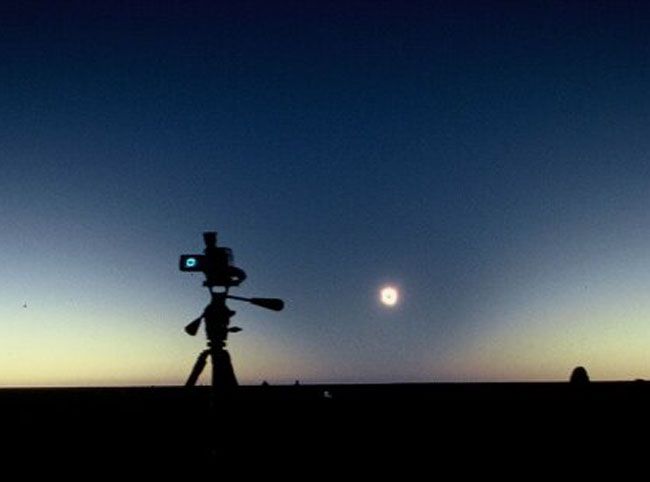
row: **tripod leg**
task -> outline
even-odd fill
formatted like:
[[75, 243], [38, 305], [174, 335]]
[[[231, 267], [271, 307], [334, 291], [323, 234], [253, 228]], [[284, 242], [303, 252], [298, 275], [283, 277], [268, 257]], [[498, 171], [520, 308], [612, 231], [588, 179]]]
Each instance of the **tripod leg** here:
[[196, 361], [188, 379], [185, 385], [187, 387], [195, 386], [195, 385], [205, 366], [207, 358], [210, 353], [210, 350], [204, 350], [199, 356]]
[[223, 349], [212, 349], [212, 366], [213, 388], [216, 393], [222, 393], [237, 387], [238, 383], [234, 371], [229, 353]]

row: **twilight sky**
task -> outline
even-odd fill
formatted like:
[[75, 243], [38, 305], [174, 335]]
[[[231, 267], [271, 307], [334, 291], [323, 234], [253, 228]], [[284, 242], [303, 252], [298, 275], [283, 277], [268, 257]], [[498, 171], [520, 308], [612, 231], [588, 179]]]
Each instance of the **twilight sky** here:
[[[585, 365], [593, 379], [650, 378], [650, 6], [645, 2], [448, 2], [359, 1], [105, 2], [1, 2], [0, 14], [0, 386], [45, 385], [146, 385], [183, 383], [206, 339], [186, 336], [182, 329], [209, 301], [200, 276], [178, 272], [178, 255], [202, 250], [201, 231], [214, 229], [250, 277], [234, 294], [284, 297], [288, 307], [280, 314], [232, 302], [244, 332], [231, 337], [229, 347], [240, 382], [379, 382], [567, 379], [573, 366]], [[377, 304], [378, 291], [385, 282], [401, 287], [401, 303], [391, 310]]]

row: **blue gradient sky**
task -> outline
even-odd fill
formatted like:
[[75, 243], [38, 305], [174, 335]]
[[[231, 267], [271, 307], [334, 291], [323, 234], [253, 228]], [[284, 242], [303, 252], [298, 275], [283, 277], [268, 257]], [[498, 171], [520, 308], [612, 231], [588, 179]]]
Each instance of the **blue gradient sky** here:
[[[2, 2], [0, 21], [0, 386], [182, 384], [205, 340], [188, 336], [181, 330], [208, 302], [199, 277], [178, 272], [177, 255], [202, 249], [201, 231], [216, 230], [250, 277], [236, 294], [285, 297], [288, 309], [280, 314], [238, 305], [236, 323], [246, 329], [228, 343], [242, 383], [301, 381], [354, 382], [566, 379], [574, 366], [584, 364], [596, 380], [650, 377], [647, 349], [650, 344], [650, 132], [650, 6], [638, 2], [354, 2], [141, 2], [112, 4]], [[402, 288], [402, 302], [394, 311], [378, 307], [377, 290], [388, 281]]]

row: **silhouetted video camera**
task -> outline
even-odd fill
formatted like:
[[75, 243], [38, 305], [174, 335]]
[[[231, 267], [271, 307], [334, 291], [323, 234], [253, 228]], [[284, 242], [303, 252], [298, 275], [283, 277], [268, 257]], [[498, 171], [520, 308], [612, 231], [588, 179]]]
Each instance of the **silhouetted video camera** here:
[[217, 232], [203, 232], [205, 247], [203, 254], [191, 254], [181, 255], [179, 265], [181, 271], [188, 272], [203, 272], [206, 278], [203, 284], [209, 288], [220, 286], [226, 288], [240, 285], [246, 278], [246, 273], [241, 269], [234, 266], [232, 249], [224, 247], [217, 247]]

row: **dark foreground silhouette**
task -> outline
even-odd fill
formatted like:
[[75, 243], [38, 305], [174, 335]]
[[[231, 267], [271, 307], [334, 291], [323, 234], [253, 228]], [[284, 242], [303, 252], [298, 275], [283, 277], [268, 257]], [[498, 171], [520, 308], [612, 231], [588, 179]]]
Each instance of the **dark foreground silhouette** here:
[[466, 458], [482, 457], [491, 451], [502, 458], [521, 448], [532, 454], [531, 446], [551, 438], [553, 446], [596, 432], [600, 441], [609, 422], [617, 429], [635, 429], [650, 405], [650, 383], [638, 382], [594, 382], [579, 386], [569, 383], [454, 383], [423, 384], [239, 386], [229, 399], [212, 406], [209, 387], [0, 389], [0, 456], [5, 467], [46, 467], [58, 467], [66, 473], [98, 474], [105, 470], [142, 470], [155, 475], [169, 470], [225, 476], [224, 470], [236, 470], [241, 474], [260, 469], [279, 476], [294, 470], [294, 464], [307, 464], [296, 475], [328, 469], [337, 473], [349, 473], [349, 467], [381, 472], [385, 465], [426, 468], [433, 456], [437, 467], [456, 456], [460, 449]]
[[[593, 382], [577, 381], [572, 375], [571, 382], [531, 383], [471, 383], [345, 384], [314, 385], [295, 383], [291, 385], [271, 385], [265, 382], [259, 386], [239, 386], [231, 397], [218, 403], [231, 407], [291, 407], [302, 406], [323, 407], [340, 406], [344, 403], [365, 404], [403, 403], [418, 408], [470, 403], [477, 406], [493, 402], [508, 403], [531, 402], [569, 402], [576, 399], [614, 402], [630, 400], [650, 402], [650, 382], [639, 380], [627, 382]], [[82, 416], [98, 417], [123, 416], [167, 416], [171, 420], [185, 416], [200, 416], [209, 412], [211, 404], [211, 390], [209, 386], [188, 387], [56, 388], [12, 388], [0, 389], [0, 408], [3, 414], [12, 414], [16, 417], [28, 416], [48, 418], [52, 415], [69, 417]]]
[[573, 371], [570, 378], [570, 382], [574, 385], [585, 385], [589, 383], [590, 379], [587, 372], [585, 368], [581, 366], [577, 366]]

